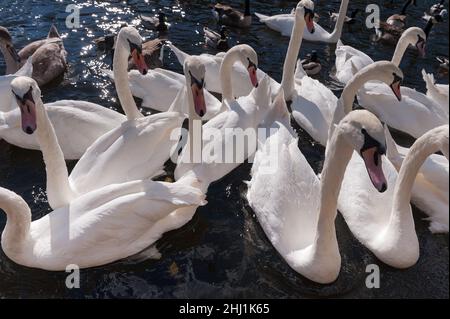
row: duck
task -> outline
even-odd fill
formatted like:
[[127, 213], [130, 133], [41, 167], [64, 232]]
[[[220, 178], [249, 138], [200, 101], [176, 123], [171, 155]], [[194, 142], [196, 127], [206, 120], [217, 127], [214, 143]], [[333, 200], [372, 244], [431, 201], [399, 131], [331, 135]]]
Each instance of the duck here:
[[[335, 52], [336, 57], [335, 64], [336, 71], [335, 74], [335, 78], [342, 83], [345, 84], [352, 78], [355, 73], [364, 67], [374, 62], [373, 59], [363, 52], [355, 48], [348, 45], [345, 45], [339, 40]], [[404, 32], [398, 41], [391, 61], [399, 66], [407, 49], [410, 47], [416, 48], [420, 55], [424, 58], [425, 54], [426, 42], [427, 38], [425, 32], [421, 29], [417, 27], [411, 27]]]
[[220, 24], [236, 28], [250, 28], [252, 21], [252, 16], [250, 10], [250, 0], [244, 0], [245, 8], [244, 13], [240, 12], [239, 10], [235, 9], [230, 6], [219, 3], [215, 4], [212, 11], [215, 18]]
[[[146, 62], [148, 69], [162, 68], [164, 61], [164, 44], [165, 40], [157, 38], [143, 42], [142, 47], [142, 53]], [[99, 51], [114, 55], [115, 42], [117, 41], [117, 34], [111, 33], [104, 36], [94, 39], [94, 43]], [[128, 70], [139, 69], [130, 55]], [[121, 28], [128, 26], [126, 25], [122, 25]]]
[[202, 206], [206, 204], [205, 195], [198, 189], [180, 182], [170, 183], [147, 180], [138, 180], [120, 184], [109, 185], [81, 196], [68, 204], [53, 210], [41, 218], [32, 221], [31, 209], [21, 196], [0, 186], [0, 209], [6, 213], [7, 219], [1, 238], [2, 250], [9, 259], [23, 266], [51, 271], [66, 271], [66, 266], [74, 264], [83, 269], [105, 265], [137, 254], [157, 241], [166, 232], [176, 228], [179, 221], [173, 218], [169, 221], [168, 216], [178, 209]]
[[[379, 260], [392, 267], [404, 269], [414, 266], [418, 261], [420, 253], [419, 243], [415, 228], [411, 205], [410, 204], [412, 191], [419, 169], [428, 157], [438, 151], [445, 150], [448, 159], [449, 141], [449, 128], [447, 124], [433, 129], [417, 139], [406, 155], [398, 173], [395, 169], [389, 169], [393, 173], [388, 176], [388, 182], [391, 186], [390, 190], [382, 194], [373, 191], [370, 186], [371, 182], [364, 172], [366, 168], [361, 160], [352, 160], [349, 165], [352, 169], [346, 171], [338, 202], [338, 207], [348, 226], [356, 238], [365, 246], [376, 255]], [[379, 164], [386, 168], [391, 162], [382, 160]], [[447, 223], [448, 221], [448, 200], [447, 202]]]
[[302, 37], [305, 27], [312, 28], [312, 25], [308, 25], [305, 20], [314, 13], [314, 3], [309, 0], [301, 0], [297, 6], [295, 16], [296, 22], [293, 29], [283, 67], [283, 72], [281, 84], [285, 95], [286, 100], [291, 102], [292, 116], [299, 126], [303, 129], [316, 141], [325, 146], [327, 141], [328, 126], [333, 114], [337, 99], [333, 92], [320, 82], [308, 76], [303, 69], [301, 61], [297, 61], [298, 54], [300, 50], [302, 42]]
[[170, 26], [166, 21], [166, 16], [164, 12], [159, 12], [157, 17], [152, 17], [141, 15], [139, 16], [143, 25], [147, 28], [153, 30], [160, 32], [167, 32]]
[[[338, 278], [341, 267], [341, 258], [335, 228], [335, 221], [337, 214], [337, 200], [341, 183], [353, 150], [367, 159], [367, 167], [370, 174], [383, 174], [382, 170], [375, 169], [373, 153], [382, 153], [385, 146], [383, 126], [375, 116], [366, 110], [351, 111], [338, 125], [328, 145], [320, 180], [298, 147], [298, 137], [290, 125], [289, 114], [286, 108], [285, 98], [280, 94], [274, 101], [274, 108], [279, 110], [272, 123], [273, 132], [257, 151], [253, 164], [246, 197], [268, 239], [287, 264], [296, 272], [314, 282], [322, 284], [331, 284]], [[375, 190], [382, 191], [381, 185], [374, 184]], [[372, 147], [369, 151], [365, 148], [370, 142]]]
[[[356, 23], [356, 18], [357, 14], [361, 11], [358, 9], [356, 9], [351, 12], [350, 17], [346, 16], [344, 22], [346, 24], [351, 25]], [[331, 12], [329, 12], [330, 18], [332, 21], [337, 22], [337, 21], [339, 17], [339, 13]]]
[[[270, 107], [271, 95], [269, 81], [266, 76], [248, 95], [236, 99], [233, 92], [232, 79], [233, 65], [237, 63], [247, 66], [249, 60], [258, 63], [258, 56], [252, 47], [244, 44], [232, 47], [224, 56], [220, 69], [220, 76], [222, 87], [222, 102], [227, 109], [202, 126], [197, 135], [203, 138], [201, 142], [194, 144], [194, 123], [190, 120], [188, 142], [181, 152], [174, 175], [177, 181], [191, 173], [201, 184], [200, 190], [206, 191], [209, 184], [221, 179], [242, 163], [257, 150], [256, 136], [249, 136], [247, 146], [242, 150], [237, 150], [231, 146], [236, 146], [233, 137], [236, 129], [247, 132], [257, 132], [259, 126], [263, 121]], [[236, 152], [236, 160], [227, 161], [228, 155], [216, 150], [235, 150], [232, 155]], [[201, 154], [190, 151], [200, 147]], [[192, 155], [200, 157], [201, 161], [193, 160]]]
[[316, 75], [321, 72], [322, 67], [320, 61], [318, 57], [317, 51], [313, 50], [310, 54], [307, 55], [305, 59], [301, 60], [301, 64], [303, 69], [306, 73], [309, 76]]
[[[433, 154], [427, 157], [425, 161], [421, 166], [419, 171], [415, 178], [411, 194], [411, 203], [429, 216], [425, 219], [429, 222], [429, 229], [431, 233], [448, 233], [449, 229], [449, 216], [448, 212], [449, 208], [449, 170], [448, 151], [442, 148], [440, 151], [445, 155], [437, 154]], [[388, 127], [385, 125], [385, 132], [387, 148], [387, 157], [398, 173], [401, 168], [404, 161], [411, 149], [397, 145], [390, 132]]]
[[[339, 17], [331, 34], [324, 29], [318, 23], [314, 23], [314, 13], [310, 14], [308, 13], [305, 19], [309, 32], [304, 32], [304, 39], [308, 41], [330, 43], [337, 43], [341, 37], [346, 16], [349, 0], [342, 0], [341, 3], [339, 13]], [[259, 18], [260, 22], [266, 24], [271, 29], [281, 33], [282, 36], [289, 37], [291, 36], [293, 27], [295, 23], [295, 15], [291, 14], [283, 14], [271, 16], [264, 15], [259, 13], [254, 14]]]
[[[233, 66], [233, 72], [231, 72], [232, 80], [232, 90], [234, 97], [240, 97], [249, 95], [258, 83], [257, 78], [262, 79], [267, 77], [273, 98], [281, 85], [259, 68], [256, 62], [249, 59], [244, 66], [240, 63], [238, 63]], [[220, 79], [220, 72], [221, 64], [226, 54], [225, 52], [220, 52], [215, 55], [205, 53], [198, 55], [202, 62], [206, 67], [206, 90], [214, 93], [223, 94], [222, 89], [222, 85]], [[176, 56], [179, 63], [183, 66], [185, 59], [191, 56], [177, 47], [172, 43], [168, 41], [167, 45]]]
[[16, 73], [8, 75], [0, 75], [0, 100], [2, 101], [0, 104], [0, 113], [9, 111], [15, 108], [15, 104], [13, 99], [11, 95], [10, 84], [13, 79], [19, 76], [25, 76], [32, 77], [33, 67], [32, 60], [30, 57], [25, 64]]
[[409, 6], [412, 4], [416, 7], [416, 0], [406, 0], [400, 14], [396, 14], [392, 15], [386, 19], [386, 23], [389, 25], [399, 28], [404, 28], [406, 24], [406, 21], [407, 17], [406, 12]]
[[28, 106], [22, 117], [31, 118], [25, 129], [35, 133], [41, 147], [47, 170], [47, 191], [49, 204], [54, 209], [64, 206], [84, 194], [108, 185], [128, 182], [133, 180], [150, 179], [160, 175], [163, 171], [163, 167], [178, 143], [179, 136], [174, 136], [181, 126], [185, 118], [184, 113], [181, 109], [184, 103], [195, 109], [196, 114], [202, 118], [206, 110], [201, 84], [204, 79], [204, 67], [196, 62], [189, 60], [186, 68], [187, 92], [192, 91], [193, 98], [186, 99], [186, 91], [181, 91], [169, 111], [145, 117], [138, 110], [132, 97], [127, 81], [126, 62], [130, 54], [137, 57], [137, 61], [145, 68], [145, 64], [139, 50], [142, 40], [137, 30], [132, 27], [122, 28], [119, 34], [114, 64], [114, 72], [116, 72], [116, 86], [120, 100], [128, 119], [117, 127], [98, 138], [87, 150], [76, 164], [69, 177], [62, 155], [53, 150], [59, 149], [56, 144], [57, 139], [53, 131], [45, 109], [42, 105], [39, 88], [36, 84], [26, 79], [15, 79], [12, 83], [14, 93], [20, 105]]
[[64, 47], [63, 41], [54, 25], [52, 25], [46, 39], [35, 41], [29, 44], [17, 53], [14, 48], [12, 38], [7, 29], [0, 26], [0, 50], [5, 58], [6, 66], [6, 74], [12, 74], [19, 70], [29, 57], [32, 57], [33, 65], [33, 77], [41, 87], [59, 79], [62, 78], [67, 69], [67, 52]]
[[448, 114], [449, 112], [449, 84], [436, 84], [433, 73], [428, 74], [423, 68], [422, 73], [423, 80], [426, 84], [427, 91], [426, 95], [435, 102], [439, 104], [444, 111]]
[[220, 30], [220, 34], [206, 27], [204, 29], [205, 38], [205, 42], [209, 47], [225, 52], [229, 49], [228, 39], [227, 35], [228, 31], [226, 27], [222, 26]]

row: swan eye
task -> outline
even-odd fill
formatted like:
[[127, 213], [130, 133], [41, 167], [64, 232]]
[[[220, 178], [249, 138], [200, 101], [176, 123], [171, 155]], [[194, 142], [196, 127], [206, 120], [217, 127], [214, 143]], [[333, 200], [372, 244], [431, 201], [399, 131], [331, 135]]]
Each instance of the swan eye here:
[[189, 72], [191, 79], [191, 85], [196, 85], [200, 88], [204, 88], [205, 86], [205, 82], [203, 78], [201, 81], [200, 81], [193, 76], [190, 70]]
[[256, 71], [258, 68], [255, 63], [254, 63], [249, 59], [251, 58], [247, 58], [248, 62], [249, 62], [248, 69], [252, 68], [253, 67]]
[[393, 80], [392, 84], [399, 83], [401, 83], [403, 81], [403, 77], [400, 76], [395, 73], [393, 73], [394, 80]]
[[138, 45], [129, 40], [128, 41], [130, 48], [130, 52], [134, 52], [132, 51], [136, 50], [138, 54], [142, 54], [142, 46], [140, 45]]

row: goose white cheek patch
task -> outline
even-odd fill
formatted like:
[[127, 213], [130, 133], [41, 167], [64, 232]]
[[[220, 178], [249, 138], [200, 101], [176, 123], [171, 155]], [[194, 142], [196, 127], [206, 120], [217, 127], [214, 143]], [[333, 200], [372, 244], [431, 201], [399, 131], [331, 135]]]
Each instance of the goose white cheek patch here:
[[387, 187], [387, 183], [382, 167], [382, 160], [380, 155], [377, 151], [378, 148], [374, 147], [369, 149], [362, 152], [361, 155], [363, 159], [368, 173], [372, 183], [376, 189], [380, 192], [386, 191]]

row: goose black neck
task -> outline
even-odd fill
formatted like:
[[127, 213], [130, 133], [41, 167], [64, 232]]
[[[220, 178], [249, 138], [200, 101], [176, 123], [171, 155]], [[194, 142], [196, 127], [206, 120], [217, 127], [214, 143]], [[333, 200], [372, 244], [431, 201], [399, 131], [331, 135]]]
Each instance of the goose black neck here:
[[413, 0], [407, 0], [404, 5], [401, 12], [401, 15], [405, 15], [406, 13], [406, 11], [409, 6], [409, 5], [413, 3]]
[[428, 40], [429, 36], [429, 35], [432, 29], [434, 23], [433, 20], [435, 18], [431, 17], [430, 17], [426, 25], [423, 29], [423, 30], [425, 33]]
[[356, 10], [352, 11], [351, 16], [351, 18], [355, 18], [359, 11], [359, 9], [354, 9]]
[[245, 9], [244, 16], [251, 16], [250, 9], [250, 0], [245, 0]]

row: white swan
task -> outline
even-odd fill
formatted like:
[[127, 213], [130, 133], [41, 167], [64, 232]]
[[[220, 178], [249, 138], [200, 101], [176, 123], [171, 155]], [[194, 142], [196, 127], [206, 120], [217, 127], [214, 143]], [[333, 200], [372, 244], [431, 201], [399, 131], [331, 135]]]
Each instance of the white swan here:
[[[47, 169], [47, 192], [50, 205], [55, 209], [66, 205], [81, 195], [111, 184], [149, 178], [153, 177], [161, 172], [164, 164], [169, 158], [171, 153], [178, 141], [170, 138], [174, 130], [180, 128], [185, 116], [179, 111], [168, 112], [128, 121], [100, 137], [86, 152], [75, 166], [69, 178], [66, 166], [57, 146], [57, 140], [40, 97], [40, 91], [35, 82], [27, 78], [19, 78], [13, 81], [13, 90], [18, 99], [20, 104], [30, 108], [37, 123], [36, 135], [42, 149]], [[195, 108], [195, 112], [201, 116], [206, 112], [201, 85], [204, 75], [204, 67], [194, 62], [190, 65], [189, 60], [185, 69], [190, 92], [196, 96], [195, 105], [193, 99], [189, 99], [189, 106]], [[126, 67], [128, 54], [126, 47], [130, 47], [129, 42], [138, 45], [141, 38], [134, 28], [123, 28], [119, 34], [119, 39], [115, 57], [115, 70], [124, 73], [123, 79], [127, 78]], [[128, 107], [123, 102], [122, 94], [128, 89], [129, 96], [134, 103], [127, 84], [124, 89], [118, 91], [123, 106]], [[180, 91], [179, 97], [172, 107], [183, 103], [175, 103], [185, 97], [184, 91]], [[116, 84], [121, 82], [116, 76]], [[138, 114], [137, 107], [134, 112]]]
[[2, 234], [1, 243], [4, 253], [12, 260], [21, 265], [53, 271], [65, 271], [68, 265], [74, 264], [82, 268], [94, 267], [106, 264], [137, 254], [155, 242], [167, 231], [174, 227], [177, 221], [172, 219], [172, 225], [161, 223], [170, 213], [181, 207], [205, 205], [204, 194], [194, 187], [187, 186], [179, 182], [171, 184], [167, 183], [139, 180], [126, 183], [107, 186], [84, 195], [76, 199], [69, 204], [57, 209], [37, 220], [31, 222], [31, 214], [29, 206], [19, 195], [0, 187], [0, 207], [7, 214], [7, 222]]
[[[133, 96], [142, 99], [142, 107], [150, 108], [162, 112], [167, 112], [177, 96], [179, 92], [185, 85], [185, 76], [172, 71], [156, 68], [158, 69], [148, 70], [148, 73], [144, 75], [136, 70], [131, 70], [128, 74], [130, 88]], [[205, 120], [209, 120], [211, 119], [223, 111], [222, 104], [219, 100], [206, 90], [204, 92], [206, 105], [208, 105], [207, 111], [203, 118]], [[114, 75], [112, 71], [106, 70], [103, 72], [114, 80]]]
[[449, 85], [440, 84], [436, 84], [433, 74], [427, 74], [425, 70], [422, 70], [422, 75], [425, 82], [427, 90], [426, 94], [430, 99], [439, 104], [444, 111], [449, 115]]
[[[429, 217], [430, 224], [429, 228], [432, 233], [448, 233], [449, 229], [449, 164], [448, 157], [436, 154], [433, 154], [428, 157], [420, 168], [419, 172], [416, 177], [412, 191], [411, 198], [411, 202], [422, 211], [426, 213]], [[390, 134], [389, 130], [386, 126], [387, 157], [397, 170], [399, 171], [410, 149], [403, 147], [397, 145]]]
[[[104, 134], [118, 127], [126, 120], [125, 116], [117, 112], [99, 105], [82, 101], [62, 100], [53, 103], [45, 104], [44, 106], [48, 114], [49, 120], [53, 123], [55, 132], [60, 143], [64, 158], [68, 160], [78, 160], [94, 142]], [[29, 135], [34, 131], [35, 125], [32, 119], [32, 114], [25, 109], [21, 116], [21, 109], [17, 106], [16, 109], [6, 112], [0, 112], [0, 137], [9, 143], [25, 149], [40, 150], [40, 145], [35, 135]]]
[[[380, 119], [391, 127], [417, 138], [421, 136], [429, 130], [435, 127], [447, 124], [449, 119], [448, 112], [446, 113], [440, 105], [422, 93], [418, 92], [414, 89], [406, 87], [401, 87], [403, 99], [399, 101], [393, 96], [388, 88], [380, 82], [372, 81], [364, 85], [358, 93], [358, 100], [360, 105], [377, 115]], [[422, 29], [416, 28], [410, 28], [402, 35], [392, 60], [395, 65], [399, 66], [404, 53], [410, 44], [416, 45], [422, 52], [424, 49], [426, 36]], [[337, 69], [339, 64], [340, 80], [346, 81], [356, 72], [359, 67], [370, 64], [371, 59], [353, 49], [353, 54], [359, 57], [349, 60], [345, 58], [341, 59], [337, 58], [336, 63]], [[348, 46], [345, 51], [349, 50]]]
[[[201, 161], [192, 161], [191, 149], [195, 149], [193, 143], [193, 123], [190, 121], [190, 138], [179, 159], [175, 172], [175, 179], [178, 180], [187, 174], [194, 174], [203, 186], [202, 190], [206, 191], [209, 184], [222, 178], [238, 166], [257, 150], [256, 135], [249, 135], [248, 146], [244, 149], [238, 149], [239, 143], [235, 143], [234, 138], [240, 139], [239, 132], [257, 133], [258, 126], [262, 123], [270, 105], [270, 94], [269, 81], [267, 77], [262, 80], [259, 86], [252, 91], [248, 96], [240, 97], [235, 101], [232, 82], [233, 65], [237, 62], [247, 65], [249, 59], [256, 64], [258, 60], [256, 52], [249, 45], [238, 45], [229, 50], [223, 59], [220, 71], [223, 95], [223, 102], [228, 110], [217, 116], [202, 127], [200, 147], [202, 151]], [[222, 150], [228, 151], [233, 150], [237, 160], [228, 161], [230, 154], [224, 154]]]
[[[385, 191], [386, 186], [381, 166], [375, 165], [385, 148], [384, 132], [381, 125], [374, 115], [366, 111], [355, 111], [350, 113], [357, 90], [364, 82], [376, 79], [387, 83], [400, 96], [398, 79], [403, 76], [401, 70], [390, 62], [381, 61], [362, 70], [348, 84], [337, 103], [332, 125], [328, 129], [332, 139], [327, 143], [326, 158], [322, 175], [322, 191], [319, 193], [321, 187], [318, 179], [297, 146], [296, 137], [288, 126], [289, 120], [283, 114], [284, 124], [274, 126], [280, 128], [277, 134], [271, 136], [256, 155], [253, 167], [248, 197], [251, 207], [257, 212], [258, 218], [268, 236], [276, 248], [292, 268], [309, 278], [322, 283], [328, 283], [336, 280], [340, 267], [340, 257], [335, 239], [334, 222], [336, 211], [338, 190], [348, 161], [351, 157], [351, 148], [342, 146], [349, 141], [357, 142], [360, 146], [357, 150], [362, 150], [361, 154], [364, 158], [370, 178], [378, 191]], [[338, 136], [347, 131], [356, 129], [343, 120], [347, 113], [348, 119], [357, 118], [356, 122], [361, 121], [369, 125], [361, 126], [347, 138], [334, 145]], [[320, 197], [323, 199], [323, 208], [329, 213], [324, 216], [317, 213], [314, 220], [308, 213], [312, 210], [319, 212]], [[320, 230], [325, 236], [320, 248], [312, 246]], [[304, 254], [317, 254], [313, 261], [304, 262]], [[271, 163], [277, 164], [275, 172], [267, 173], [267, 169], [272, 169]], [[367, 127], [376, 127], [377, 133], [367, 131]], [[324, 188], [334, 197], [325, 197], [323, 192]], [[341, 149], [347, 150], [348, 155], [338, 154]], [[295, 253], [298, 249], [307, 247], [308, 250]], [[275, 109], [284, 109], [278, 100], [278, 105]], [[274, 156], [276, 160], [269, 161], [269, 155]], [[298, 214], [299, 210], [305, 211], [304, 215]], [[329, 179], [335, 179], [333, 183], [329, 183]], [[320, 215], [322, 222], [317, 221]], [[338, 166], [333, 168], [331, 163]]]
[[[336, 71], [335, 77], [342, 83], [345, 84], [352, 78], [355, 73], [364, 67], [374, 62], [367, 54], [352, 47], [347, 45], [343, 45], [342, 42], [339, 42], [335, 51], [336, 59], [335, 63]], [[426, 35], [424, 31], [417, 27], [411, 27], [404, 32], [398, 42], [391, 61], [398, 66], [400, 66], [403, 57], [409, 46], [415, 46], [422, 56], [425, 56]]]
[[[418, 139], [411, 148], [405, 158], [397, 176], [395, 169], [390, 169], [394, 174], [388, 176], [389, 183], [391, 190], [381, 195], [373, 191], [369, 186], [370, 182], [364, 173], [365, 168], [361, 160], [352, 160], [349, 165], [352, 169], [347, 171], [343, 182], [339, 200], [339, 208], [353, 234], [383, 262], [393, 267], [400, 268], [407, 268], [413, 266], [419, 258], [419, 245], [410, 204], [411, 193], [415, 180], [420, 168], [428, 156], [442, 149], [446, 149], [448, 157], [449, 137], [449, 127], [447, 125], [433, 129]], [[383, 164], [390, 165], [389, 161], [383, 161]]]
[[[288, 114], [282, 115], [273, 127], [279, 129], [263, 145], [256, 154], [247, 196], [248, 200], [268, 238], [290, 267], [310, 280], [324, 284], [332, 283], [337, 279], [341, 266], [341, 258], [336, 236], [335, 221], [337, 210], [337, 199], [342, 179], [353, 150], [360, 152], [367, 160], [367, 166], [370, 174], [374, 176], [382, 176], [383, 172], [373, 164], [373, 157], [367, 157], [363, 147], [369, 140], [378, 142], [378, 151], [384, 148], [383, 126], [374, 115], [364, 110], [352, 111], [341, 121], [327, 147], [327, 154], [320, 180], [298, 148], [297, 137], [290, 126]], [[283, 96], [274, 102], [281, 105], [275, 108], [286, 108]], [[274, 157], [279, 159], [270, 164], [270, 159]], [[361, 133], [364, 129], [366, 134]]]
[[393, 128], [406, 133], [416, 138], [418, 138], [428, 131], [436, 127], [448, 124], [449, 120], [449, 116], [441, 106], [424, 94], [413, 89], [406, 87], [401, 88], [403, 98], [402, 101], [398, 101], [385, 86], [381, 85], [377, 82], [371, 82], [365, 84], [358, 93], [358, 100], [360, 105], [376, 114], [380, 119]]
[[[247, 96], [258, 84], [257, 79], [261, 79], [268, 77], [272, 95], [279, 91], [280, 84], [271, 78], [264, 72], [258, 68], [258, 63], [252, 57], [246, 57], [249, 59], [233, 65], [233, 71], [231, 75], [231, 84], [234, 97], [238, 97]], [[198, 56], [206, 67], [206, 89], [211, 92], [222, 94], [222, 85], [220, 79], [220, 68], [225, 55], [225, 53], [221, 52], [216, 55], [202, 54]], [[171, 43], [167, 44], [175, 54], [179, 62], [183, 65], [186, 58], [188, 58], [190, 55], [182, 51]]]
[[[349, 0], [342, 0], [339, 12], [339, 18], [338, 18], [334, 29], [332, 33], [329, 33], [318, 24], [313, 21], [314, 17], [314, 12], [305, 12], [308, 14], [305, 17], [308, 28], [310, 32], [305, 32], [304, 39], [310, 41], [330, 43], [337, 43], [341, 37], [346, 16]], [[291, 36], [295, 22], [295, 18], [294, 14], [283, 14], [272, 16], [267, 16], [259, 13], [255, 13], [262, 23], [265, 23], [269, 28], [281, 33], [282, 35], [287, 37]]]
[[33, 70], [32, 60], [30, 57], [25, 64], [15, 74], [11, 75], [4, 75], [0, 76], [0, 112], [7, 112], [13, 109], [17, 106], [14, 100], [11, 95], [11, 89], [10, 84], [13, 79], [19, 76], [26, 76], [31, 77]]
[[283, 68], [282, 86], [288, 101], [292, 101], [291, 106], [293, 116], [297, 123], [315, 140], [326, 146], [328, 130], [333, 114], [337, 99], [333, 92], [320, 82], [307, 76], [303, 69], [300, 61], [296, 64], [297, 59], [302, 42], [302, 37], [306, 23], [305, 20], [314, 10], [314, 2], [307, 0], [303, 0], [296, 6], [295, 15], [296, 22], [293, 29]]

